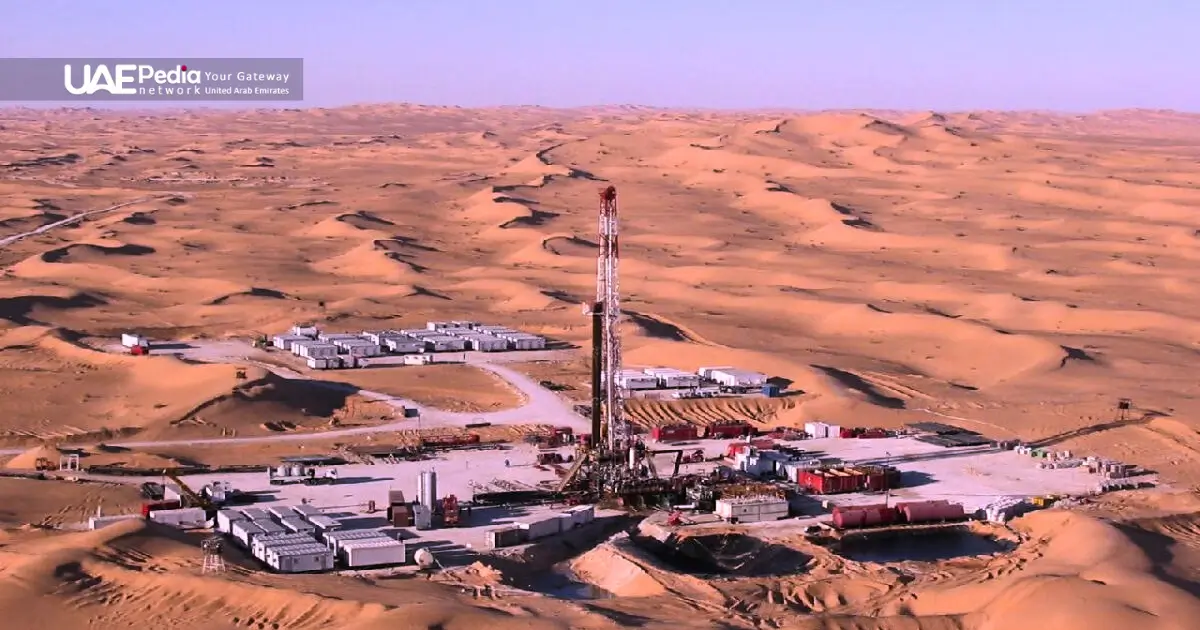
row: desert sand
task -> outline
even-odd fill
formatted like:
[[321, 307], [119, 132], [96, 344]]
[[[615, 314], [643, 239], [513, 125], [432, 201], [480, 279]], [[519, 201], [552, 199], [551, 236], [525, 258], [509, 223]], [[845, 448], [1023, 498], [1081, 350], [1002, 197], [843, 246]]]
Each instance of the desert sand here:
[[[1158, 111], [1118, 111], [1093, 114], [885, 112], [763, 113], [677, 112], [639, 108], [473, 110], [396, 105], [320, 110], [153, 113], [15, 109], [0, 114], [0, 433], [10, 444], [33, 447], [45, 440], [157, 439], [254, 435], [384, 420], [378, 409], [250, 367], [241, 379], [233, 366], [108, 354], [85, 342], [129, 330], [174, 340], [269, 334], [302, 320], [347, 330], [418, 325], [428, 319], [485, 319], [580, 345], [589, 338], [578, 304], [594, 294], [596, 191], [611, 183], [620, 191], [625, 358], [629, 365], [733, 365], [769, 373], [802, 392], [768, 409], [689, 409], [649, 401], [632, 407], [640, 423], [737, 414], [775, 425], [822, 418], [844, 424], [889, 426], [943, 417], [998, 437], [1019, 437], [1141, 464], [1183, 491], [1200, 481], [1200, 440], [1193, 366], [1200, 341], [1195, 267], [1200, 257], [1200, 116]], [[225, 580], [195, 574], [196, 541], [135, 527], [63, 536], [13, 529], [0, 550], [0, 611], [22, 611], [15, 628], [67, 625], [231, 628], [536, 627], [764, 627], [889, 629], [1188, 628], [1196, 617], [1200, 505], [1185, 491], [1144, 500], [1115, 497], [1106, 513], [1045, 512], [1018, 522], [1030, 539], [1013, 554], [907, 574], [888, 567], [827, 567], [785, 580], [680, 585], [681, 576], [639, 575], [623, 598], [582, 603], [517, 598], [482, 604], [430, 583], [266, 576], [248, 566]], [[470, 405], [471, 378], [447, 374], [438, 395], [448, 404]], [[98, 490], [73, 484], [44, 493], [82, 512]], [[33, 505], [4, 522], [42, 524], [57, 511]], [[585, 397], [587, 380], [576, 364], [560, 380]], [[1118, 398], [1133, 400], [1131, 417], [1116, 422]], [[84, 212], [81, 220], [12, 239]], [[3, 488], [6, 503], [25, 496], [20, 487]], [[516, 404], [493, 397], [481, 409]]]

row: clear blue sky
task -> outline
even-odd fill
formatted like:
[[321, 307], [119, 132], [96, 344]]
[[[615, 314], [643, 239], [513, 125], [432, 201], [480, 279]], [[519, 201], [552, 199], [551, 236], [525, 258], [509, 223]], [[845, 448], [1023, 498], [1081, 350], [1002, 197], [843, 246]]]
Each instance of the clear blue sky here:
[[7, 0], [0, 18], [0, 57], [304, 57], [306, 106], [395, 101], [471, 106], [517, 104], [564, 106], [623, 103], [726, 108], [929, 108], [950, 110], [980, 108], [1086, 110], [1126, 107], [1200, 109], [1200, 0], [590, 0], [208, 0], [200, 3], [134, 0]]

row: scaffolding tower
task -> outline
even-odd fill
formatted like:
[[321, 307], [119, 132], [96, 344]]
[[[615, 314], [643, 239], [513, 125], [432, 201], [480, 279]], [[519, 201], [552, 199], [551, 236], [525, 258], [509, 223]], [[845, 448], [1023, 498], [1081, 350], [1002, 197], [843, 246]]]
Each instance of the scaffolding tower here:
[[201, 546], [203, 557], [202, 574], [216, 574], [223, 573], [226, 568], [222, 553], [222, 539], [217, 536], [213, 536], [202, 541]]

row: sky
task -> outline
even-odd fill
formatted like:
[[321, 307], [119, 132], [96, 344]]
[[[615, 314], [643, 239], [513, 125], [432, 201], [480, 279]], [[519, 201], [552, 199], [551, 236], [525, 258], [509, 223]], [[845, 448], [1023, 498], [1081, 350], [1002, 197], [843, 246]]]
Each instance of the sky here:
[[328, 107], [359, 103], [398, 102], [465, 106], [521, 105], [570, 106], [617, 104], [735, 109], [1027, 109], [1077, 111], [1136, 107], [1200, 111], [1200, 2], [1193, 0], [829, 0], [263, 0], [150, 1], [11, 0], [0, 20], [0, 57], [303, 57], [305, 102], [277, 105]]

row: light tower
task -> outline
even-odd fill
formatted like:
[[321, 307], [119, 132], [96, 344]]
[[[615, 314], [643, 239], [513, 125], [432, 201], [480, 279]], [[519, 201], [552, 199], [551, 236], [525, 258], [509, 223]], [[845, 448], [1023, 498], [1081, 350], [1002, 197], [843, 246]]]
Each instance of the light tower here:
[[614, 452], [620, 452], [629, 445], [629, 430], [624, 418], [623, 399], [618, 379], [622, 366], [621, 343], [619, 328], [621, 315], [619, 281], [619, 260], [617, 195], [615, 187], [609, 186], [600, 192], [599, 241], [596, 305], [594, 311], [600, 316], [601, 360], [600, 364], [602, 392], [602, 430], [607, 432], [606, 436], [593, 436], [606, 438], [609, 449]]

